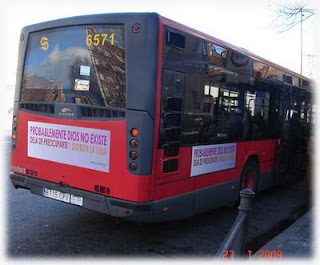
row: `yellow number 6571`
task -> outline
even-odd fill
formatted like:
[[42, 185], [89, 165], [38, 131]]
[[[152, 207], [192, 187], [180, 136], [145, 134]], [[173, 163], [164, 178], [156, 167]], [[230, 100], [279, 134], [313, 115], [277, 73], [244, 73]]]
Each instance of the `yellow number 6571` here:
[[[89, 46], [91, 46], [93, 44], [94, 46], [98, 46], [100, 45], [104, 46], [107, 38], [108, 38], [108, 34], [106, 33], [102, 34], [91, 34], [87, 35], [86, 41], [86, 45]], [[112, 33], [109, 37], [112, 46], [113, 44], [114, 46], [114, 33]]]

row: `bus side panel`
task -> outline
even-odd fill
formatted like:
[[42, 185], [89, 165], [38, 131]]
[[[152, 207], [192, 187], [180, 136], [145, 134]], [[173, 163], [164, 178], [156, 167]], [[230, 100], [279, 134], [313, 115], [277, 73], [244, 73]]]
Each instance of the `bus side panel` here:
[[[249, 157], [253, 155], [257, 155], [259, 158], [260, 165], [262, 162], [273, 160], [275, 159], [275, 157], [277, 149], [277, 144], [278, 140], [276, 139], [271, 139], [269, 140], [261, 140], [246, 142], [241, 142], [237, 143], [237, 161], [236, 163], [237, 167], [242, 167], [248, 159]], [[261, 172], [261, 167], [260, 170]]]
[[274, 162], [276, 151], [277, 140], [260, 140], [262, 141], [248, 142], [241, 142], [237, 143], [236, 162], [236, 167], [233, 169], [220, 171], [207, 174], [196, 177], [195, 190], [201, 189], [233, 180], [240, 179], [241, 172], [243, 167], [250, 156], [255, 155], [259, 156], [260, 171], [260, 175], [264, 172], [274, 170]]
[[193, 192], [194, 188], [194, 179], [189, 177], [188, 178], [180, 179], [181, 180], [171, 181], [166, 183], [160, 184], [155, 185], [154, 192], [153, 196], [154, 200], [158, 200], [170, 197], [179, 195], [190, 192]]
[[[190, 178], [190, 167], [192, 152], [192, 147], [181, 147], [178, 156], [171, 158], [164, 157], [164, 151], [158, 148], [156, 157], [158, 162], [155, 166], [154, 188], [152, 196], [152, 200], [157, 200], [190, 192], [194, 192], [194, 178]], [[164, 173], [164, 166], [167, 160], [176, 159], [178, 160], [178, 169], [175, 171]]]
[[[249, 157], [253, 155], [257, 155], [259, 159], [260, 169], [260, 175], [268, 180], [263, 180], [263, 182], [269, 182], [272, 176], [271, 174], [264, 174], [267, 172], [271, 173], [275, 165], [274, 163], [277, 145], [277, 140], [261, 140], [254, 142], [243, 142], [237, 143], [236, 164], [235, 168], [214, 172], [193, 177], [190, 176], [191, 169], [192, 147], [186, 147], [180, 148], [179, 155], [179, 167], [177, 171], [168, 173], [162, 173], [162, 165], [164, 158], [160, 159], [161, 162], [157, 165], [156, 183], [153, 196], [153, 200], [159, 200], [170, 196], [174, 196], [195, 190], [196, 191], [196, 198], [201, 192], [201, 190], [219, 185], [225, 184], [225, 186], [220, 186], [221, 194], [225, 194], [228, 189], [230, 192], [230, 196], [234, 198], [234, 193], [238, 191], [239, 182], [242, 169]], [[163, 153], [163, 150], [158, 150], [158, 157], [162, 157]], [[204, 195], [204, 200], [208, 201], [209, 197]], [[214, 194], [213, 190], [207, 194]], [[216, 195], [212, 195], [212, 199], [214, 199]]]
[[275, 168], [276, 154], [277, 156], [278, 139], [272, 139], [268, 140], [262, 140], [242, 143], [238, 143], [237, 146], [238, 150], [237, 155], [237, 165], [241, 165], [244, 166], [247, 160], [253, 155], [257, 155], [259, 160], [260, 172], [258, 183], [257, 191], [261, 191], [266, 189], [274, 184], [273, 181], [273, 177]]
[[[103, 122], [99, 121], [88, 121], [64, 120], [35, 115], [23, 111], [19, 111], [16, 151], [12, 151], [11, 162], [11, 170], [17, 174], [26, 175], [14, 170], [16, 168], [29, 169], [37, 172], [37, 176], [28, 176], [55, 183], [62, 183], [71, 187], [96, 193], [100, 193], [108, 196], [136, 202], [145, 202], [149, 201], [149, 192], [150, 176], [139, 176], [130, 174], [126, 168], [126, 125], [125, 120]], [[32, 121], [80, 127], [109, 130], [111, 134], [110, 157], [110, 165], [108, 173], [76, 166], [30, 157], [28, 157], [28, 121]], [[94, 189], [96, 185], [105, 187], [105, 191], [109, 189], [109, 193], [103, 193]]]
[[274, 176], [276, 164], [275, 161], [277, 160], [273, 160], [269, 161], [266, 161], [261, 163], [260, 166], [260, 174], [259, 179], [258, 186], [257, 190], [260, 191], [266, 190], [268, 188], [274, 185]]
[[213, 209], [234, 201], [237, 199], [239, 194], [240, 180], [242, 169], [250, 155], [255, 155], [259, 156], [260, 172], [258, 191], [264, 189], [272, 185], [272, 172], [274, 168], [274, 162], [276, 151], [277, 140], [260, 140], [262, 141], [250, 142], [243, 142], [237, 143], [236, 166], [234, 169], [219, 171], [195, 177], [195, 212], [198, 213]]

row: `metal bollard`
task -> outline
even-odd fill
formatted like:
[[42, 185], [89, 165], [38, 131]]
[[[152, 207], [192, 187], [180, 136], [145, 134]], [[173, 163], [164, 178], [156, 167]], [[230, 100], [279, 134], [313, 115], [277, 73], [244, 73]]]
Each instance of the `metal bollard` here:
[[216, 257], [227, 259], [230, 253], [231, 259], [235, 255], [239, 256], [244, 253], [245, 249], [246, 239], [248, 228], [248, 213], [252, 210], [252, 206], [253, 200], [255, 193], [250, 189], [244, 189], [240, 191], [240, 203], [238, 208], [239, 212], [237, 217], [221, 246], [216, 255]]
[[255, 194], [251, 189], [242, 189], [240, 192], [240, 203], [238, 208], [240, 211], [244, 211], [247, 212], [252, 210], [252, 205]]

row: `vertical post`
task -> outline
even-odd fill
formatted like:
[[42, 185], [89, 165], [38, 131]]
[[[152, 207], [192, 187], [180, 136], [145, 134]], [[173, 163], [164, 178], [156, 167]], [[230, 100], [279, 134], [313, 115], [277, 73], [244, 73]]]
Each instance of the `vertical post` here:
[[303, 66], [303, 10], [301, 6], [300, 11], [300, 22], [301, 26], [300, 30], [301, 44], [300, 42], [301, 46], [300, 61], [300, 73], [302, 76]]
[[253, 199], [255, 194], [252, 190], [247, 188], [248, 189], [242, 189], [240, 192], [240, 203], [238, 209], [241, 211], [247, 212], [252, 210]]
[[244, 254], [246, 243], [246, 237], [248, 229], [248, 214], [252, 209], [253, 200], [255, 193], [250, 189], [244, 189], [240, 191], [240, 204], [238, 208], [239, 209], [239, 213], [236, 219], [218, 251], [215, 256], [223, 259], [228, 258], [229, 251], [232, 251], [234, 255], [240, 256]]
[[241, 253], [244, 253], [246, 245], [247, 236], [248, 230], [248, 214], [252, 209], [253, 199], [255, 195], [255, 193], [250, 189], [242, 189], [240, 192], [240, 203], [238, 208], [239, 210], [239, 215], [241, 212], [243, 213], [247, 216], [246, 217], [243, 222], [242, 228], [241, 249]]

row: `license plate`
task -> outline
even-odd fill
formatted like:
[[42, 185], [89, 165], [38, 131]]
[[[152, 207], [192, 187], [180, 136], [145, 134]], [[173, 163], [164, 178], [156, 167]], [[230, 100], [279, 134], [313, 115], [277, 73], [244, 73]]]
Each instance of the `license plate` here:
[[43, 196], [60, 201], [81, 206], [83, 205], [83, 197], [82, 197], [67, 193], [64, 193], [59, 191], [46, 188], [43, 188]]
[[83, 204], [83, 197], [77, 196], [71, 194], [70, 201], [71, 204], [76, 204], [74, 205], [82, 206]]

